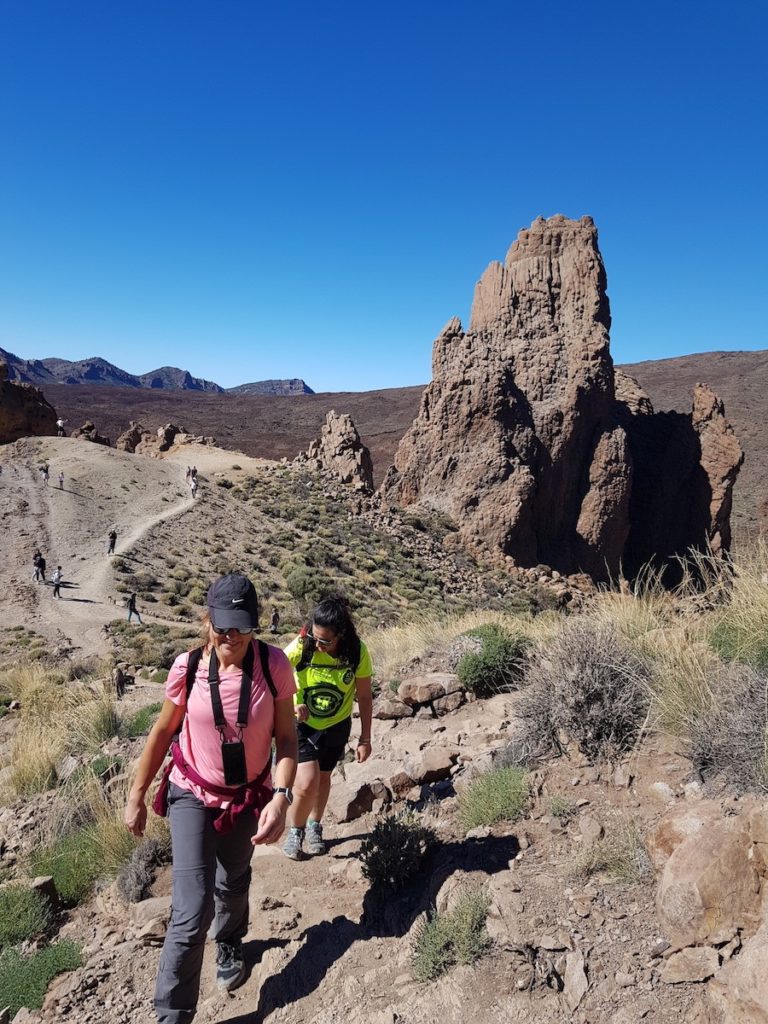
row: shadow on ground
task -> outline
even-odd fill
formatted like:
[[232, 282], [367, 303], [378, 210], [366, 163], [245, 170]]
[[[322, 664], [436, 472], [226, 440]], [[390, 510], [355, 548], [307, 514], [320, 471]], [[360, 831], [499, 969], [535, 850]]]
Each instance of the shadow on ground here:
[[[425, 866], [422, 878], [429, 879], [426, 886], [422, 880], [397, 899], [393, 899], [391, 891], [378, 891], [374, 885], [365, 894], [360, 923], [341, 916], [308, 928], [302, 936], [303, 944], [293, 959], [277, 974], [266, 979], [262, 985], [257, 1010], [233, 1017], [221, 1017], [218, 1024], [262, 1024], [267, 1016], [277, 1010], [297, 1002], [319, 989], [329, 969], [356, 942], [382, 937], [402, 937], [408, 932], [418, 916], [432, 907], [436, 896], [446, 879], [456, 871], [470, 872], [481, 870], [490, 874], [506, 869], [520, 849], [516, 836], [491, 837], [438, 845]], [[279, 939], [247, 944], [248, 960], [259, 957], [270, 948], [284, 947], [288, 941]]]

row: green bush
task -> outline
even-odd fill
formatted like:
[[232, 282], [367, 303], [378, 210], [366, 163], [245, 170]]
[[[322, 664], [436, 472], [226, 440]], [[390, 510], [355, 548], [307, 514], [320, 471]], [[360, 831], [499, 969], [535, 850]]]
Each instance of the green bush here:
[[153, 703], [139, 710], [129, 719], [124, 728], [124, 735], [128, 737], [133, 738], [148, 734], [154, 722], [162, 707], [162, 703]]
[[53, 916], [50, 901], [42, 893], [20, 884], [12, 884], [0, 889], [0, 950], [7, 946], [13, 945], [44, 935], [50, 927]]
[[30, 854], [30, 863], [35, 875], [52, 875], [61, 900], [68, 905], [79, 904], [89, 897], [98, 878], [104, 874], [104, 865], [99, 842], [92, 826], [66, 834], [51, 845], [38, 847]]
[[732, 619], [726, 616], [712, 630], [709, 637], [710, 644], [722, 659], [744, 662], [764, 671], [768, 671], [768, 630], [764, 629], [765, 624], [761, 623], [759, 628], [754, 628], [757, 624], [733, 615]]
[[470, 631], [464, 635], [480, 638], [482, 648], [477, 652], [469, 652], [462, 657], [457, 666], [457, 675], [464, 686], [479, 697], [487, 697], [517, 684], [521, 678], [527, 652], [530, 642], [524, 635], [514, 633], [497, 624], [487, 624]]
[[418, 875], [426, 855], [436, 841], [436, 833], [430, 828], [423, 825], [412, 812], [380, 819], [362, 845], [360, 853], [363, 874], [375, 886], [381, 886], [398, 891]]
[[412, 960], [413, 975], [417, 980], [424, 981], [435, 979], [455, 964], [472, 964], [490, 948], [491, 942], [485, 926], [489, 903], [489, 897], [482, 889], [474, 888], [464, 892], [458, 899], [453, 910], [441, 915], [434, 915], [425, 922], [417, 937]]
[[71, 941], [63, 941], [38, 950], [26, 957], [16, 948], [6, 948], [0, 955], [0, 1007], [9, 1007], [12, 1019], [22, 1006], [32, 1009], [41, 1008], [48, 985], [58, 974], [78, 968], [82, 963], [79, 947]]
[[501, 820], [515, 821], [519, 818], [526, 803], [529, 792], [528, 776], [524, 769], [511, 765], [506, 767], [493, 769], [477, 778], [458, 796], [458, 815], [461, 826], [466, 832], [477, 827], [490, 825]]

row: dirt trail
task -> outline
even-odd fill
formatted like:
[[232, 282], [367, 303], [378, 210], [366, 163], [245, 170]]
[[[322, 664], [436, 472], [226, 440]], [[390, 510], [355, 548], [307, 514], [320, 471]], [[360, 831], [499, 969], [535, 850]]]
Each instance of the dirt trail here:
[[[107, 556], [108, 532], [114, 528], [117, 532], [116, 556], [129, 556], [133, 547], [160, 522], [181, 515], [194, 505], [185, 481], [185, 465], [194, 459], [202, 471], [211, 473], [232, 467], [233, 458], [243, 465], [256, 462], [218, 449], [183, 449], [162, 459], [138, 456], [70, 438], [29, 438], [3, 447], [0, 457], [0, 521], [4, 529], [4, 557], [0, 563], [0, 606], [5, 626], [23, 624], [47, 636], [52, 643], [68, 641], [87, 654], [103, 651], [102, 630], [104, 624], [123, 614], [123, 597], [115, 588], [111, 559]], [[47, 582], [58, 564], [62, 566], [64, 579], [60, 601], [53, 598], [51, 585], [32, 582], [32, 554], [38, 546], [45, 557]], [[49, 480], [46, 486], [39, 468], [49, 466]], [[59, 472], [64, 474], [63, 486], [59, 487]], [[196, 500], [205, 501], [202, 491]]]

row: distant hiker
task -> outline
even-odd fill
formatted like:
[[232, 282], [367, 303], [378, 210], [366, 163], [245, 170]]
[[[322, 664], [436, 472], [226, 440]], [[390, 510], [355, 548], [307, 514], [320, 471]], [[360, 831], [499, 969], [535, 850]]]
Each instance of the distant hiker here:
[[198, 488], [198, 482], [196, 477], [192, 477], [191, 481], [190, 486], [191, 493], [193, 498], [195, 498]]
[[134, 591], [129, 597], [127, 605], [128, 615], [127, 620], [130, 624], [133, 615], [135, 614], [139, 624], [143, 624], [141, 617], [136, 606], [136, 594]]
[[43, 482], [47, 485], [49, 478], [49, 468], [46, 464], [40, 470]]
[[356, 757], [358, 763], [366, 761], [371, 752], [372, 702], [371, 678], [372, 668], [370, 654], [358, 635], [346, 601], [338, 596], [327, 596], [320, 601], [298, 637], [284, 651], [294, 668], [297, 683], [296, 710], [299, 756], [295, 788], [295, 799], [290, 816], [291, 829], [283, 846], [283, 853], [292, 860], [300, 860], [306, 838], [306, 854], [320, 855], [326, 852], [321, 823], [330, 792], [332, 772], [346, 751], [351, 729], [353, 702], [358, 701], [361, 733], [357, 742]]
[[60, 489], [63, 489], [64, 480], [64, 476], [63, 471], [60, 471], [58, 478], [59, 486]]
[[[154, 999], [155, 1012], [161, 1024], [186, 1024], [193, 1019], [198, 1001], [204, 946], [209, 928], [216, 945], [216, 979], [219, 987], [229, 992], [243, 982], [246, 972], [242, 943], [248, 929], [250, 865], [255, 845], [276, 843], [284, 832], [286, 811], [291, 802], [297, 752], [293, 711], [294, 677], [282, 650], [253, 640], [258, 600], [252, 582], [242, 575], [234, 574], [216, 579], [208, 590], [205, 645], [176, 658], [165, 685], [165, 700], [140, 758], [124, 813], [126, 828], [140, 838], [146, 829], [146, 794], [176, 734], [171, 760], [152, 808], [168, 816], [172, 841], [172, 909], [160, 961]], [[272, 773], [272, 739], [275, 747], [275, 766]]]
[[37, 549], [33, 555], [33, 564], [34, 570], [32, 578], [32, 581], [38, 582], [45, 581], [45, 561], [40, 551]]
[[198, 472], [196, 466], [192, 465], [190, 472], [190, 475], [191, 479], [196, 481], [197, 479]]
[[186, 468], [185, 480], [186, 480], [188, 484], [191, 476], [191, 468], [188, 464]]
[[279, 613], [277, 608], [273, 606], [273, 607], [270, 619], [270, 625], [269, 629], [270, 633], [275, 634], [278, 632], [278, 628], [280, 619]]
[[52, 575], [51, 581], [54, 587], [53, 594], [53, 598], [61, 598], [60, 592], [60, 588], [63, 577], [62, 567], [59, 565]]
[[60, 418], [56, 420], [57, 432], [57, 437], [65, 437], [65, 432], [64, 428], [66, 420]]
[[116, 530], [112, 529], [108, 535], [108, 541], [109, 541], [107, 554], [109, 555], [114, 553], [117, 536]]

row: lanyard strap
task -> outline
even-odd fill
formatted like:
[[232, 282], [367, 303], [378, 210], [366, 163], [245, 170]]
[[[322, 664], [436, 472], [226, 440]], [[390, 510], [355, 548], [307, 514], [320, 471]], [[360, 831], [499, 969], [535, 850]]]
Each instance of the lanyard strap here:
[[[237, 727], [242, 735], [242, 730], [248, 725], [254, 662], [253, 643], [248, 646], [243, 665], [237, 720]], [[211, 650], [209, 658], [208, 676], [213, 714], [215, 724], [223, 739], [227, 723], [224, 715], [219, 686], [219, 680], [218, 663], [215, 650]]]

